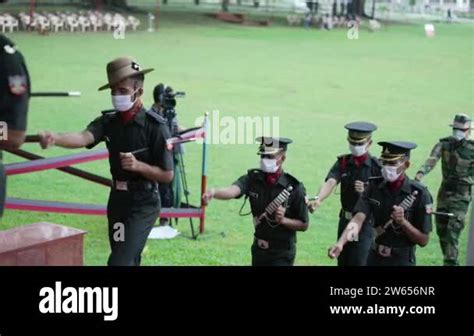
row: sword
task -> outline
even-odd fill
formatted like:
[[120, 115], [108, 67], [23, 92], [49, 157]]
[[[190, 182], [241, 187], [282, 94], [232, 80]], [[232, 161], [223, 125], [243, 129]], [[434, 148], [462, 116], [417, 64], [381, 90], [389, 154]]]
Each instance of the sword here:
[[131, 152], [130, 153], [134, 155], [147, 151], [150, 148], [148, 147], [143, 147], [145, 148], [138, 149]]
[[435, 215], [440, 216], [453, 217], [455, 216], [454, 213], [443, 212], [435, 211], [431, 211], [427, 213], [430, 215]]
[[71, 91], [67, 92], [35, 92], [30, 94], [30, 97], [79, 97], [81, 96], [81, 92], [77, 91]]

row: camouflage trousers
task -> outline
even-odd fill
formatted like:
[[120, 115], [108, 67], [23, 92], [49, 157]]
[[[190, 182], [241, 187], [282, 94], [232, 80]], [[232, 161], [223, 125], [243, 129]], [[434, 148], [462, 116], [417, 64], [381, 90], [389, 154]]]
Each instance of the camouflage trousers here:
[[444, 259], [444, 266], [455, 266], [459, 265], [458, 257], [459, 253], [459, 238], [465, 226], [465, 220], [471, 200], [471, 194], [470, 187], [445, 188], [442, 186], [438, 192], [437, 203], [437, 211], [444, 212], [453, 213], [454, 217], [440, 216], [436, 216], [436, 229]]

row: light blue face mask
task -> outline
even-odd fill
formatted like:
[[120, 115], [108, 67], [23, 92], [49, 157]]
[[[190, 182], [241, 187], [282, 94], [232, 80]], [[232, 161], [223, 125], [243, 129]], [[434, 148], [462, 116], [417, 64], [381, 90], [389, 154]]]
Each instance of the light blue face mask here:
[[397, 180], [400, 176], [402, 172], [398, 172], [398, 168], [399, 170], [400, 166], [391, 166], [383, 165], [381, 173], [385, 180], [389, 182], [393, 182]]
[[274, 159], [262, 158], [260, 162], [260, 166], [262, 171], [268, 173], [273, 173], [277, 172], [279, 167], [277, 163], [277, 159]]
[[456, 140], [460, 141], [466, 138], [466, 131], [461, 130], [457, 129], [453, 129], [453, 133], [452, 135]]
[[125, 112], [131, 109], [135, 103], [136, 100], [132, 102], [132, 97], [136, 94], [138, 90], [135, 91], [135, 92], [129, 95], [112, 95], [112, 104], [115, 109], [116, 110], [120, 112]]
[[355, 145], [349, 144], [349, 149], [351, 152], [353, 156], [358, 157], [364, 155], [366, 152], [367, 154], [367, 144], [361, 145]]

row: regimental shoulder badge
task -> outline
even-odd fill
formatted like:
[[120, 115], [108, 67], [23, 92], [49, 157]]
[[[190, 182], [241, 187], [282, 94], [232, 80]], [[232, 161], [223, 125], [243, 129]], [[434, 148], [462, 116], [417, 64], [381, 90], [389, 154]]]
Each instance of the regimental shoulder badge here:
[[259, 198], [259, 194], [258, 193], [249, 191], [249, 196], [255, 199], [258, 199]]
[[8, 79], [10, 91], [13, 94], [19, 96], [24, 94], [27, 90], [28, 89], [27, 80], [26, 76], [16, 75], [18, 76], [9, 76]]

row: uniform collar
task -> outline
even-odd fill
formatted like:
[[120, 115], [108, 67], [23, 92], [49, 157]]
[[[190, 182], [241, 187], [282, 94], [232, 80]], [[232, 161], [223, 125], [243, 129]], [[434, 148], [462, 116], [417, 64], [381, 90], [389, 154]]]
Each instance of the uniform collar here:
[[[286, 188], [289, 182], [289, 181], [284, 170], [282, 170], [281, 174], [278, 180], [274, 185], [279, 184], [284, 187]], [[258, 180], [259, 178], [262, 182], [266, 183], [265, 176], [266, 173], [259, 169], [260, 173], [259, 175], [258, 173]]]
[[[400, 190], [407, 194], [411, 194], [411, 182], [408, 176], [406, 174], [402, 185], [399, 190]], [[383, 182], [378, 185], [379, 189], [386, 189], [388, 192], [389, 188], [388, 183], [385, 179]]]
[[[370, 168], [372, 159], [371, 161], [372, 155], [371, 157], [370, 153], [367, 153], [367, 157], [362, 164]], [[355, 160], [353, 155], [350, 155], [350, 159], [349, 160], [350, 164], [354, 165], [354, 166], [356, 165]]]
[[287, 177], [284, 171], [282, 169], [281, 175], [278, 180], [277, 183], [286, 188], [288, 186], [289, 182]]
[[405, 174], [405, 178], [400, 190], [408, 194], [411, 194], [411, 185], [409, 177], [406, 175]]
[[135, 116], [136, 117], [132, 120], [141, 126], [144, 126], [145, 124], [146, 112], [145, 108], [142, 107], [137, 113]]

